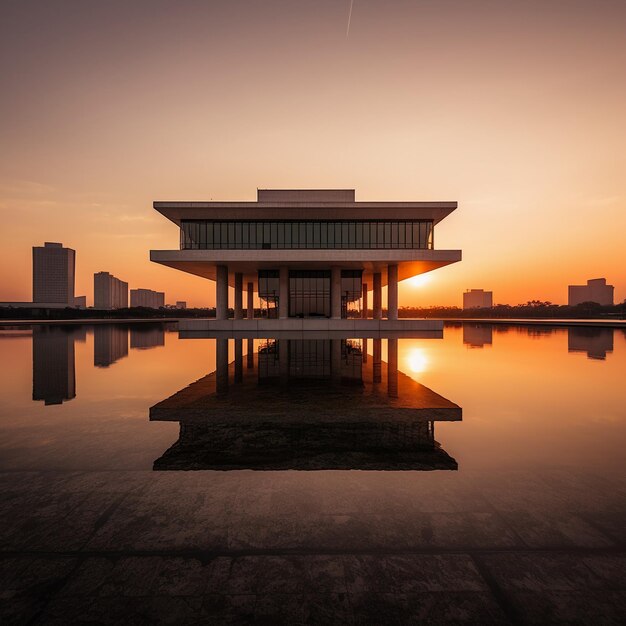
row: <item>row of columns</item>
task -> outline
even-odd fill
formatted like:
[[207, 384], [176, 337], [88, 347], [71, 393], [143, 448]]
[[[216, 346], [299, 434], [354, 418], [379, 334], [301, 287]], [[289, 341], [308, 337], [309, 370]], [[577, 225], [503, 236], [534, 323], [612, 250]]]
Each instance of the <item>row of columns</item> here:
[[[227, 393], [229, 385], [229, 338], [218, 338], [216, 342], [216, 390], [218, 394]], [[398, 397], [398, 340], [390, 337], [387, 341], [388, 347], [387, 372], [387, 389], [389, 397]], [[382, 383], [382, 342], [381, 338], [374, 338], [373, 343], [373, 383]], [[238, 383], [243, 381], [243, 339], [234, 339], [234, 382]], [[339, 376], [341, 368], [341, 340], [331, 340], [331, 371], [334, 376]], [[288, 339], [278, 341], [278, 349], [281, 378], [288, 379]], [[254, 346], [253, 339], [247, 339], [247, 368], [252, 369], [254, 365]], [[367, 352], [368, 340], [364, 338], [362, 354], [363, 363], [367, 363]]]
[[[224, 320], [228, 319], [228, 267], [224, 265], [218, 265], [216, 269], [216, 320]], [[398, 320], [398, 265], [389, 265], [387, 277], [388, 295], [388, 305], [387, 318], [391, 320]], [[341, 319], [341, 266], [331, 266], [331, 319]], [[278, 315], [281, 320], [289, 317], [288, 301], [289, 283], [289, 271], [287, 266], [281, 266], [279, 270], [279, 300]], [[244, 319], [243, 300], [243, 273], [235, 272], [234, 277], [234, 319]], [[373, 319], [382, 319], [382, 274], [376, 271], [373, 275]], [[254, 287], [252, 282], [247, 282], [247, 318], [251, 320], [254, 316]], [[367, 318], [368, 310], [368, 286], [365, 282], [362, 287], [363, 306], [362, 311], [362, 318]]]

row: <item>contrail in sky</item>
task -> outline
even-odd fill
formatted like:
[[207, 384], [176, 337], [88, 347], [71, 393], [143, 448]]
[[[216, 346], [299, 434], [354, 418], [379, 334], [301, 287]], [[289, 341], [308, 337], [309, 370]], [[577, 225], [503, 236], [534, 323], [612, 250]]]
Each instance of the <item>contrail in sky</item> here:
[[346, 38], [348, 38], [349, 34], [351, 20], [351, 16], [353, 7], [353, 4], [354, 0], [351, 0], [350, 2], [350, 6], [348, 20], [346, 35]]

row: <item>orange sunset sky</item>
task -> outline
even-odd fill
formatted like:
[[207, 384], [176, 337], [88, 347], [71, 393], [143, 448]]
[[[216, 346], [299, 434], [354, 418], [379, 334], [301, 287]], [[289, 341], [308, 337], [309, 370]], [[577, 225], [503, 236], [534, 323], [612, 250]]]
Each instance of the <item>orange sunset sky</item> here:
[[107, 270], [136, 287], [166, 290], [166, 301], [187, 300], [191, 307], [214, 304], [214, 283], [148, 262], [150, 249], [177, 248], [178, 228], [151, 209], [153, 200], [255, 200], [257, 187], [298, 188], [355, 187], [358, 200], [457, 200], [460, 208], [436, 228], [435, 247], [463, 250], [463, 262], [433, 272], [425, 285], [400, 284], [400, 305], [459, 305], [466, 288], [493, 289], [495, 302], [515, 304], [535, 299], [566, 303], [568, 284], [602, 276], [615, 286], [616, 303], [626, 299], [626, 2], [561, 0], [489, 1], [354, 0], [349, 34], [347, 30], [350, 0], [98, 1], [22, 1], [0, 3], [0, 214], [0, 300], [31, 300], [31, 246], [58, 240], [77, 251], [77, 293], [93, 298], [93, 272]]

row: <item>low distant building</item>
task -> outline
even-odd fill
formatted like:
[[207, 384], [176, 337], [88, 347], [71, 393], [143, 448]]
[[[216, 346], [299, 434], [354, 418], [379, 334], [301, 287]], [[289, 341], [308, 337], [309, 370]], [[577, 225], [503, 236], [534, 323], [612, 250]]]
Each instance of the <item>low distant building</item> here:
[[82, 295], [84, 296], [76, 296], [74, 299], [74, 306], [77, 308], [81, 309], [85, 309], [87, 305], [86, 302], [86, 296]]
[[176, 301], [175, 309], [185, 309], [187, 308], [187, 304], [186, 301]]
[[115, 309], [128, 307], [128, 283], [120, 280], [112, 275], [108, 272], [99, 272], [94, 274], [94, 308], [99, 309]]
[[130, 296], [131, 307], [144, 307], [157, 309], [165, 305], [165, 292], [159, 292], [148, 289], [140, 289], [131, 289]]
[[606, 285], [606, 279], [601, 278], [597, 279], [592, 279], [588, 280], [586, 285], [568, 285], [568, 306], [575, 306], [584, 302], [594, 302], [601, 305], [610, 306], [614, 305], [614, 285]]
[[68, 248], [64, 248], [61, 243], [45, 242], [43, 247], [38, 246], [32, 247], [32, 255], [33, 303], [42, 303], [59, 304], [70, 307], [74, 307], [75, 271], [75, 250]]
[[482, 289], [471, 289], [463, 293], [463, 309], [488, 308], [493, 308], [493, 291], [485, 291]]

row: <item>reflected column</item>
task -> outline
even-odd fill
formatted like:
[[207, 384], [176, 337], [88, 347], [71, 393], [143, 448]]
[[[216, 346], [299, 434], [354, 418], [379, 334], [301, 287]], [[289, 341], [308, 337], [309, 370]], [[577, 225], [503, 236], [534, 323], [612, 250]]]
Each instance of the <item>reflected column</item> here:
[[218, 338], [216, 341], [216, 390], [217, 394], [226, 394], [228, 391], [228, 339], [224, 338]]
[[289, 376], [289, 340], [284, 338], [278, 340], [279, 373], [281, 384], [286, 385], [288, 384]]
[[253, 369], [254, 365], [254, 342], [253, 338], [247, 338], [247, 369]]
[[331, 376], [333, 381], [337, 382], [341, 380], [341, 364], [342, 366], [341, 358], [341, 354], [342, 340], [336, 339], [330, 339], [331, 359]]
[[388, 396], [394, 398], [398, 397], [398, 338], [390, 338], [387, 340], [388, 346], [387, 372], [388, 392]]
[[382, 382], [382, 340], [379, 338], [373, 338], [373, 382], [378, 383]]
[[234, 383], [240, 383], [243, 379], [243, 339], [239, 338], [234, 338], [235, 360], [235, 364]]

